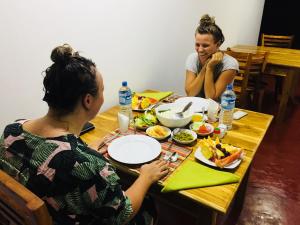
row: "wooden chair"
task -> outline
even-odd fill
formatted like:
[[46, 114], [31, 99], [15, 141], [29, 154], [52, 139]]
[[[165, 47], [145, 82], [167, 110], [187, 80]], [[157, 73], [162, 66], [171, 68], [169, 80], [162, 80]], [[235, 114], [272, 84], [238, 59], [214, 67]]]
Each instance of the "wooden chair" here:
[[234, 52], [229, 49], [225, 52], [225, 53], [233, 57], [238, 61], [239, 65], [239, 71], [235, 76], [233, 89], [237, 96], [237, 100], [236, 103], [238, 107], [242, 108], [246, 108], [247, 104], [248, 94], [247, 92], [248, 82], [250, 70], [251, 65], [252, 57], [251, 53]]
[[[281, 35], [272, 35], [262, 34], [261, 45], [264, 46], [272, 47], [287, 48], [291, 48], [293, 43], [294, 37], [294, 35], [285, 36]], [[287, 69], [284, 67], [276, 66], [272, 65], [268, 65], [263, 73], [268, 76], [275, 77], [275, 98], [277, 99], [282, 88], [282, 81], [287, 74]]]
[[293, 43], [294, 37], [294, 35], [287, 36], [279, 35], [272, 35], [264, 34], [263, 32], [261, 42], [262, 47], [263, 46], [273, 47], [286, 48], [291, 48]]
[[25, 187], [7, 174], [4, 171], [0, 170], [0, 224], [3, 225], [52, 225], [52, 220], [48, 212], [47, 208], [45, 204], [41, 199], [31, 192]]
[[253, 105], [252, 109], [255, 109], [260, 112], [262, 111], [262, 103], [264, 95], [265, 86], [268, 84], [263, 81], [263, 76], [266, 66], [267, 59], [269, 54], [269, 52], [263, 52], [259, 53], [257, 52], [256, 54], [252, 53], [252, 59], [249, 74], [249, 78], [247, 90], [250, 94], [251, 100], [252, 105]]
[[[226, 53], [237, 59], [239, 63], [240, 70], [239, 74], [235, 78], [234, 89], [237, 94], [242, 92], [241, 107], [248, 106], [249, 99], [252, 107], [250, 107], [251, 109], [255, 108], [256, 110], [261, 111], [262, 106], [262, 102], [264, 94], [264, 84], [262, 81], [262, 74], [265, 69], [266, 64], [266, 60], [268, 56], [268, 52], [252, 54], [252, 52], [249, 57], [251, 58], [250, 62], [245, 63], [245, 57], [246, 57], [245, 53], [239, 53], [233, 51], [228, 47]], [[248, 82], [244, 81], [245, 73], [248, 77]], [[240, 84], [242, 79], [244, 83]], [[241, 79], [241, 72], [243, 77]]]

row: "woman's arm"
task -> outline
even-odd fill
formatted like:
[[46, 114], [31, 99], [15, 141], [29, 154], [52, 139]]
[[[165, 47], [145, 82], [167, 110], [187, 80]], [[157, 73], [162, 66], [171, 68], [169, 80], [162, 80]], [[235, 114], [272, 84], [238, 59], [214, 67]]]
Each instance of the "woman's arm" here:
[[206, 74], [204, 88], [205, 92], [205, 96], [206, 98], [210, 98], [216, 100], [218, 99], [225, 90], [227, 85], [231, 83], [233, 81], [236, 74], [236, 70], [231, 70], [231, 69], [222, 72], [216, 82], [217, 83], [214, 83], [213, 78], [213, 74], [212, 72], [208, 70]]
[[130, 200], [132, 205], [133, 213], [130, 218], [130, 219], [134, 217], [140, 208], [144, 198], [151, 184], [157, 181], [162, 177], [166, 175], [167, 175], [168, 172], [167, 161], [158, 160], [148, 164], [146, 164], [142, 166], [140, 171], [140, 175], [134, 183], [127, 189], [125, 193], [126, 195]]
[[194, 96], [198, 95], [198, 94], [202, 89], [204, 81], [205, 75], [205, 67], [203, 67], [198, 75], [188, 70], [186, 72], [185, 89], [187, 96]]
[[206, 70], [204, 82], [204, 88], [205, 96], [206, 98], [210, 98], [215, 100], [219, 98], [219, 96], [223, 93], [226, 88], [227, 84], [231, 83], [233, 80], [235, 76], [236, 72], [235, 70], [228, 70], [221, 72], [215, 84], [214, 81], [213, 75], [216, 65], [218, 64], [222, 61], [223, 57], [223, 53], [222, 52], [218, 52], [214, 54], [213, 54], [212, 58], [209, 60], [206, 66]]

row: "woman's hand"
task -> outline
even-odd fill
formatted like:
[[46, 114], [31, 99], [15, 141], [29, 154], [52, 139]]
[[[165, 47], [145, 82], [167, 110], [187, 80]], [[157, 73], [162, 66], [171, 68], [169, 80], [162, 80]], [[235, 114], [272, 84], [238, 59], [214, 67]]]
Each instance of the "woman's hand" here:
[[140, 176], [147, 178], [152, 183], [156, 182], [157, 181], [164, 176], [168, 174], [168, 164], [166, 161], [162, 160], [157, 160], [149, 164], [144, 164], [141, 168], [140, 172]]
[[211, 58], [211, 60], [210, 58], [207, 64], [207, 68], [211, 69], [209, 70], [214, 70], [215, 66], [221, 62], [223, 58], [223, 52], [219, 51], [215, 53], [214, 53]]

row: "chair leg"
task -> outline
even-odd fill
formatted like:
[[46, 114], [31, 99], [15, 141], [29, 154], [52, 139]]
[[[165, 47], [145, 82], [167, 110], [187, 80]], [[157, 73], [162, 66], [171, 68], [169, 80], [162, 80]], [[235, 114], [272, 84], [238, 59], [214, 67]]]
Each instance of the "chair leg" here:
[[283, 84], [282, 79], [282, 77], [276, 77], [275, 80], [275, 99], [276, 101], [280, 101], [280, 99], [282, 91], [282, 82]]
[[264, 94], [264, 90], [262, 89], [258, 91], [258, 103], [257, 107], [259, 112], [262, 112], [262, 105]]

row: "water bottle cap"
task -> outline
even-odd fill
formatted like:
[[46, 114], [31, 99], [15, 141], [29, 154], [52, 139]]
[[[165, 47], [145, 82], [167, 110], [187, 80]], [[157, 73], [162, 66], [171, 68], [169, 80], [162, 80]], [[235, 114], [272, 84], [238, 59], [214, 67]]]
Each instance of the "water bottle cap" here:
[[123, 81], [122, 84], [123, 87], [126, 87], [127, 85], [127, 81]]
[[233, 85], [231, 83], [227, 85], [227, 89], [230, 90], [234, 89], [233, 88]]

